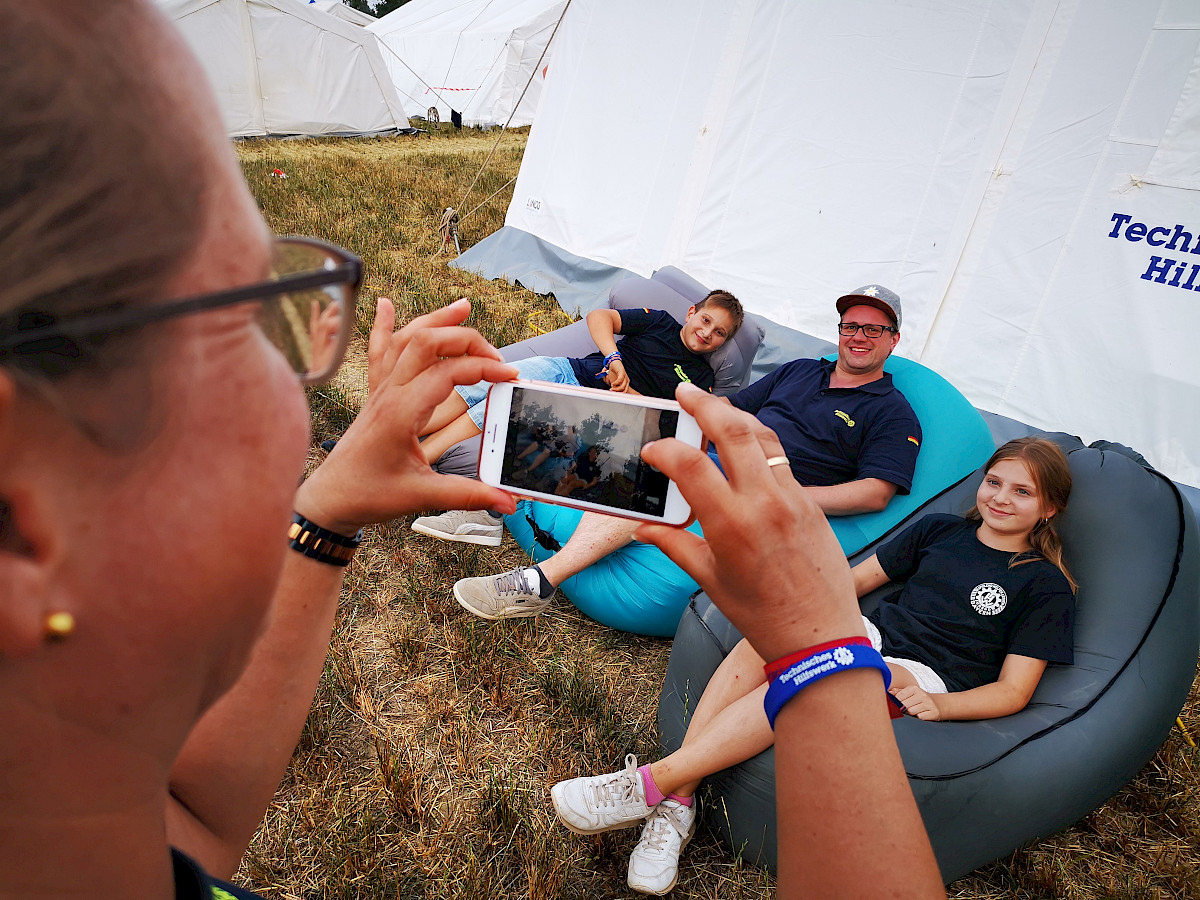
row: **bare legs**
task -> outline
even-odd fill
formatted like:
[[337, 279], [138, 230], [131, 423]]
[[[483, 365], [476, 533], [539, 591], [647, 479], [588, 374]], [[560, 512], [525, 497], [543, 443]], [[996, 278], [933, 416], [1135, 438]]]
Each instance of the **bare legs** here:
[[774, 744], [774, 736], [763, 709], [763, 700], [767, 686], [762, 660], [746, 641], [741, 640], [717, 669], [704, 691], [690, 722], [681, 749], [650, 765], [651, 775], [662, 794], [693, 795], [702, 778], [755, 756]]
[[631, 520], [589, 512], [584, 513], [571, 537], [559, 552], [539, 564], [541, 571], [551, 584], [558, 585], [631, 541], [639, 523]]
[[426, 460], [431, 465], [435, 462], [449, 449], [460, 442], [479, 434], [480, 430], [468, 414], [464, 413], [439, 430], [428, 435], [421, 443], [421, 447]]
[[[549, 458], [552, 452], [552, 448], [546, 447], [539, 452], [528, 465], [522, 467], [522, 469], [514, 472], [514, 475], [519, 474], [530, 474]], [[517, 458], [520, 460], [527, 454], [523, 454]]]
[[425, 428], [421, 448], [427, 462], [433, 465], [450, 447], [481, 432], [468, 414], [467, 402], [454, 390], [446, 399], [435, 408]]
[[457, 391], [453, 391], [433, 411], [422, 435], [430, 435], [445, 427], [468, 411], [468, 406], [466, 402]]
[[891, 663], [887, 664], [892, 676], [891, 687], [892, 689], [908, 687], [921, 687], [916, 678], [907, 668]]
[[[743, 638], [717, 669], [701, 696], [679, 750], [650, 765], [651, 775], [661, 793], [689, 797], [696, 791], [702, 778], [751, 758], [774, 744], [774, 734], [764, 712], [763, 703], [767, 687], [762, 659]], [[889, 665], [894, 678], [906, 683], [917, 684], [912, 674], [904, 667]]]

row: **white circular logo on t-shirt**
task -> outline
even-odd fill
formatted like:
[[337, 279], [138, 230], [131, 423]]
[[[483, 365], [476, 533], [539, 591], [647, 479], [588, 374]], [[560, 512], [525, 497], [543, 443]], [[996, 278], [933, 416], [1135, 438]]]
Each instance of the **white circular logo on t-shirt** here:
[[994, 615], [1003, 611], [1007, 604], [1007, 594], [1000, 585], [993, 583], [982, 583], [974, 588], [971, 594], [971, 604], [975, 611], [982, 615]]

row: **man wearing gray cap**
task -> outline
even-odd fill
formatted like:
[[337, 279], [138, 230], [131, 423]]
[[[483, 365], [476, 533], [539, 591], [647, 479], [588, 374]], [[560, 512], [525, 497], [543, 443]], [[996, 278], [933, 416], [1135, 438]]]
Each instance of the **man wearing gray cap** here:
[[835, 304], [841, 316], [837, 360], [803, 359], [787, 362], [729, 399], [735, 406], [753, 414], [776, 432], [785, 448], [793, 474], [810, 492], [827, 515], [846, 515], [882, 509], [896, 492], [908, 493], [921, 438], [920, 427], [908, 403], [882, 367], [899, 340], [901, 309], [899, 296], [881, 285], [868, 285], [840, 297]]
[[[882, 367], [899, 340], [901, 305], [898, 295], [881, 285], [868, 285], [840, 297], [835, 303], [840, 316], [837, 360], [801, 359], [790, 361], [728, 399], [739, 408], [751, 413], [777, 433], [796, 479], [807, 488], [826, 515], [849, 515], [883, 509], [895, 493], [909, 493], [921, 438], [920, 425], [908, 402]], [[467, 611], [486, 619], [535, 616], [548, 606], [556, 586], [631, 541], [638, 522], [595, 513], [585, 513], [565, 547], [538, 565], [496, 575], [462, 579], [453, 586], [456, 599]]]

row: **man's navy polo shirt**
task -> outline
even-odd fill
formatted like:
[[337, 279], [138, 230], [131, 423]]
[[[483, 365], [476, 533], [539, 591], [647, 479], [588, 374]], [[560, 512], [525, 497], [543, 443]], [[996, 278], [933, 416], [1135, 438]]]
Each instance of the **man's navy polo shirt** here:
[[922, 435], [917, 417], [887, 372], [881, 378], [855, 388], [829, 388], [829, 381], [836, 361], [817, 359], [799, 359], [784, 364], [729, 399], [737, 407], [753, 414], [778, 435], [797, 480], [803, 485], [826, 486], [867, 478], [879, 478], [895, 485], [900, 495], [909, 493]]

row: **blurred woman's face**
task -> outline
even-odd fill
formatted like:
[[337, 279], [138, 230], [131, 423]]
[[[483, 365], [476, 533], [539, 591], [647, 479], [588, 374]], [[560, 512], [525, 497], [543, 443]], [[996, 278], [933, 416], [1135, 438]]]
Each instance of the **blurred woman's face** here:
[[[149, 326], [138, 337], [159, 347], [150, 373], [156, 429], [143, 445], [125, 454], [89, 453], [81, 485], [79, 546], [74, 547], [78, 628], [66, 650], [95, 654], [94, 665], [111, 659], [111, 677], [91, 687], [96, 714], [109, 721], [117, 702], [134, 708], [173, 695], [184, 716], [194, 716], [235, 681], [263, 624], [287, 549], [285, 537], [293, 495], [301, 476], [308, 443], [308, 413], [303, 391], [289, 365], [267, 340], [257, 325], [258, 305], [249, 303]], [[232, 161], [214, 170], [211, 216], [199, 249], [172, 281], [163, 301], [261, 281], [268, 275], [270, 236]]]

